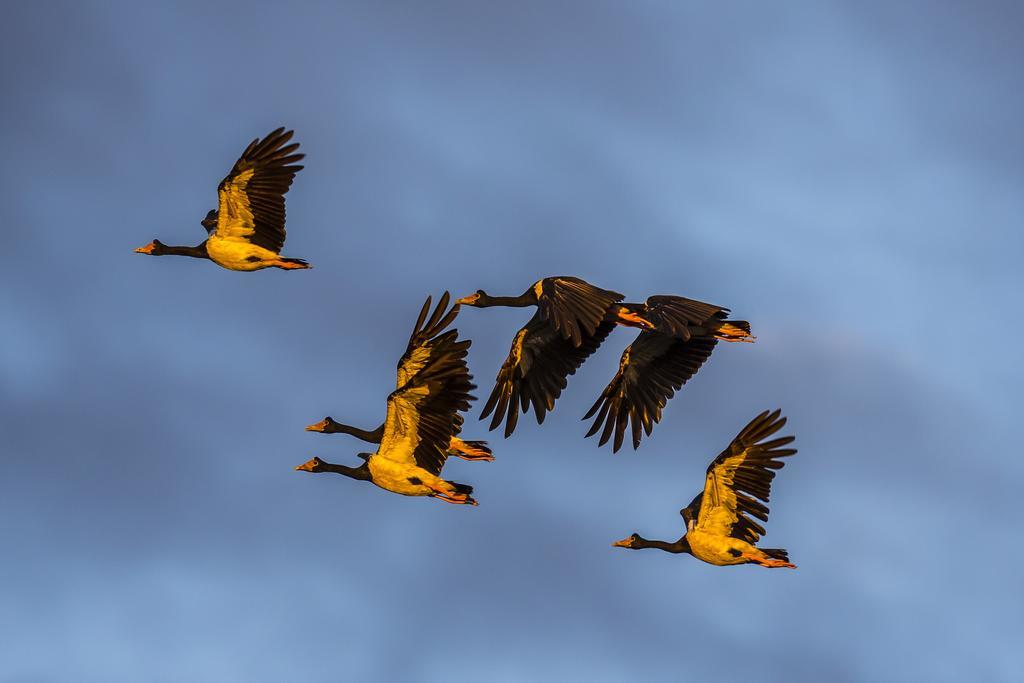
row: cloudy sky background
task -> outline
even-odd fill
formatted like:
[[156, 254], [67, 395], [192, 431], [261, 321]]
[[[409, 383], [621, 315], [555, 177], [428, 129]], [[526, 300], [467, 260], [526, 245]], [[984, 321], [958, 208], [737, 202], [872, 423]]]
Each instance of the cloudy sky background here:
[[[0, 29], [4, 264], [0, 276], [0, 682], [690, 680], [1012, 680], [1024, 665], [1018, 492], [1024, 475], [1019, 442], [1023, 146], [1021, 10], [1012, 3], [731, 3], [723, 8], [681, 3], [308, 3], [59, 4], [8, 3]], [[572, 273], [636, 299], [672, 292], [725, 305], [754, 324], [757, 345], [725, 345], [675, 400], [640, 452], [598, 449], [579, 419], [612, 374], [631, 331], [617, 331], [575, 377], [543, 429], [524, 419], [510, 441], [493, 438], [497, 463], [450, 462], [446, 475], [477, 486], [479, 509], [393, 496], [360, 482], [291, 470], [312, 455], [354, 464], [360, 442], [301, 431], [326, 414], [371, 428], [381, 421], [397, 357], [424, 296], [444, 291], [518, 294], [540, 276]], [[708, 567], [689, 557], [609, 548], [630, 532], [674, 540], [708, 462], [755, 413], [780, 406], [801, 450], [777, 479], [766, 545], [788, 547], [799, 571]], [[156, 237], [169, 244], [198, 244], [216, 185], [248, 141], [280, 125], [292, 126], [309, 157], [288, 198], [288, 255], [310, 259], [314, 271], [237, 274], [192, 259], [139, 257], [131, 250]], [[475, 341], [470, 360], [483, 399], [525, 311], [464, 310], [457, 327]], [[485, 436], [473, 413], [466, 435]]]

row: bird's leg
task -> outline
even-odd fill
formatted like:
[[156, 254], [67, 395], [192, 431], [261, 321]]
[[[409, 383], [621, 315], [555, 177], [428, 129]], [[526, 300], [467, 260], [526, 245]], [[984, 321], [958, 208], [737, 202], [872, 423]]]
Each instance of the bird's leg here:
[[655, 325], [650, 322], [637, 313], [622, 305], [617, 305], [615, 312], [616, 316], [615, 321], [620, 325], [628, 327], [634, 327], [642, 329], [654, 329]]
[[715, 332], [713, 336], [717, 339], [729, 342], [741, 342], [754, 343], [757, 339], [741, 328], [725, 321]]
[[432, 491], [432, 495], [450, 503], [457, 504], [467, 504], [476, 505], [476, 501], [467, 493], [461, 493], [447, 490], [426, 484], [427, 487]]
[[442, 494], [438, 493], [432, 493], [434, 494], [429, 494], [430, 496], [447, 503], [454, 504], [462, 504], [461, 502], [450, 498]]
[[493, 455], [480, 451], [472, 450], [474, 451], [453, 451], [449, 454], [467, 461], [476, 461], [493, 462], [495, 459]]
[[491, 452], [487, 449], [474, 446], [469, 442], [462, 441], [461, 439], [453, 438], [449, 450], [449, 455], [461, 458], [468, 461], [483, 461], [490, 462], [494, 461], [494, 457]]
[[782, 567], [795, 569], [797, 566], [783, 560], [768, 557], [764, 555], [748, 553], [744, 553], [742, 557], [753, 563], [769, 568], [778, 568]]
[[776, 559], [772, 558], [768, 558], [762, 562], [762, 566], [773, 568], [790, 568], [797, 569], [796, 565], [790, 563], [783, 560]]
[[308, 269], [312, 267], [308, 264], [292, 261], [287, 261], [282, 259], [279, 259], [268, 262], [269, 266], [287, 270], [290, 269]]
[[475, 506], [479, 504], [467, 494], [454, 494], [450, 495], [440, 492], [435, 492], [434, 494], [430, 494], [431, 496], [448, 503], [459, 505], [471, 505]]

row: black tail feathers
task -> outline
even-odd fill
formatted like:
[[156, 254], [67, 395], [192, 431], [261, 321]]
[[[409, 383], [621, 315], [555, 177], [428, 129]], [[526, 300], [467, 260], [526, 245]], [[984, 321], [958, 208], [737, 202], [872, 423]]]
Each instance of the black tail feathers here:
[[773, 549], [761, 548], [760, 550], [766, 555], [773, 559], [790, 562], [787, 550], [783, 549]]
[[449, 482], [454, 488], [456, 493], [463, 494], [471, 494], [473, 491], [473, 487], [469, 485], [453, 482]]

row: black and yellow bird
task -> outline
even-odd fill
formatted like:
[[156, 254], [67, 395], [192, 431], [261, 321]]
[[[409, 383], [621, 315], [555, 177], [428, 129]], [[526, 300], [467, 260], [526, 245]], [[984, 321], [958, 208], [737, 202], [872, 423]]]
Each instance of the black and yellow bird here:
[[510, 352], [498, 373], [496, 383], [482, 412], [481, 420], [494, 413], [489, 427], [492, 431], [505, 419], [505, 438], [512, 434], [517, 424], [520, 411], [526, 413], [532, 406], [538, 423], [542, 423], [567, 384], [567, 379], [601, 344], [618, 322], [630, 323], [632, 313], [616, 305], [624, 298], [622, 294], [597, 287], [575, 277], [557, 276], [540, 279], [518, 297], [490, 296], [482, 290], [458, 300], [458, 304], [480, 308], [499, 306], [512, 307], [537, 307], [535, 314], [515, 335]]
[[[465, 360], [471, 340], [458, 340], [458, 330], [440, 331], [455, 318], [459, 309], [457, 305], [444, 315], [434, 314], [426, 326], [437, 334], [427, 339], [423, 334], [423, 319], [431, 304], [428, 298], [412, 334], [410, 346], [398, 367], [398, 388], [388, 396], [386, 418], [380, 444], [376, 452], [358, 454], [366, 460], [358, 467], [330, 464], [316, 457], [294, 469], [311, 472], [332, 472], [370, 482], [383, 489], [406, 496], [429, 496], [454, 504], [476, 505], [470, 486], [445, 480], [439, 476], [444, 465], [453, 436], [457, 436], [462, 425], [457, 413], [467, 410], [474, 398], [469, 392], [475, 388]], [[447, 294], [441, 300], [447, 304]]]
[[636, 549], [655, 548], [674, 553], [687, 553], [705, 562], [720, 566], [754, 563], [766, 567], [796, 567], [791, 564], [786, 550], [759, 548], [755, 545], [766, 530], [754, 518], [766, 523], [769, 513], [768, 506], [771, 484], [777, 470], [784, 466], [783, 458], [796, 454], [796, 449], [784, 448], [795, 440], [790, 436], [765, 441], [787, 423], [777, 410], [759, 414], [735, 437], [729, 447], [713, 460], [707, 470], [704, 489], [680, 513], [685, 521], [687, 532], [674, 543], [646, 539], [635, 533], [625, 539], [615, 542], [612, 546]]
[[296, 174], [303, 166], [294, 164], [304, 158], [304, 154], [296, 154], [299, 143], [287, 144], [294, 132], [278, 128], [262, 139], [253, 140], [218, 187], [219, 209], [210, 211], [201, 223], [207, 231], [209, 237], [197, 246], [168, 246], [155, 239], [144, 247], [136, 248], [135, 252], [155, 256], [178, 255], [209, 259], [226, 269], [238, 271], [252, 271], [270, 267], [285, 269], [304, 269], [312, 267], [302, 259], [282, 257], [280, 253], [285, 241], [285, 196]]
[[644, 304], [622, 303], [621, 307], [632, 313], [642, 330], [621, 356], [618, 372], [583, 419], [596, 418], [586, 437], [594, 435], [604, 426], [598, 444], [603, 446], [614, 433], [613, 452], [617, 452], [622, 444], [627, 426], [631, 426], [632, 443], [634, 450], [639, 447], [643, 433], [650, 435], [654, 424], [659, 422], [666, 403], [700, 368], [711, 354], [718, 340], [737, 342], [754, 342], [748, 322], [726, 320], [729, 309], [677, 296], [659, 295], [650, 297]]
[[[415, 371], [421, 362], [424, 350], [430, 348], [432, 339], [453, 322], [458, 312], [458, 306], [447, 312], [450, 295], [446, 292], [439, 301], [431, 317], [428, 321], [430, 298], [424, 304], [405, 352], [398, 362], [397, 383], [395, 388], [400, 388]], [[330, 416], [326, 416], [321, 422], [307, 426], [305, 430], [321, 433], [341, 433], [348, 434], [367, 442], [381, 444], [386, 428], [383, 423], [374, 430], [365, 430], [336, 421]], [[493, 461], [494, 457], [486, 441], [466, 441], [453, 434], [447, 450], [447, 455], [473, 461]], [[463, 416], [459, 413], [455, 416], [457, 432], [463, 427]]]

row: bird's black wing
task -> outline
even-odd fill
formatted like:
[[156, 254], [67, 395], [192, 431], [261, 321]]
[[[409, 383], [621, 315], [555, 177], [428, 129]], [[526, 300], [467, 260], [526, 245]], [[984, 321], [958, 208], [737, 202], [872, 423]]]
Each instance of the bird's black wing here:
[[430, 358], [433, 338], [437, 336], [455, 320], [461, 307], [456, 304], [446, 311], [450, 298], [450, 294], [446, 291], [439, 300], [432, 314], [428, 317], [432, 300], [429, 295], [422, 307], [405, 352], [398, 362], [396, 388], [402, 387]]
[[638, 448], [644, 432], [649, 436], [655, 423], [660, 421], [663, 409], [667, 402], [699, 369], [712, 353], [717, 340], [707, 336], [692, 337], [687, 341], [656, 332], [642, 331], [622, 355], [617, 373], [585, 416], [584, 420], [597, 416], [586, 436], [593, 436], [603, 427], [599, 442], [601, 447], [614, 435], [613, 452], [617, 452], [622, 445], [627, 425], [631, 425], [632, 443], [634, 450]]
[[506, 438], [512, 434], [516, 426], [520, 410], [524, 413], [532, 406], [538, 423], [543, 423], [547, 412], [553, 409], [555, 402], [567, 384], [567, 379], [600, 345], [616, 325], [613, 319], [603, 320], [591, 334], [582, 335], [578, 345], [560, 334], [546, 321], [539, 310], [516, 335], [509, 354], [498, 373], [495, 385], [481, 415], [482, 420], [494, 411], [489, 429], [494, 430], [504, 419], [506, 423], [504, 434]]
[[622, 294], [596, 287], [579, 278], [568, 276], [559, 276], [541, 279], [533, 286], [538, 300], [538, 311], [542, 320], [548, 321], [563, 338], [570, 339], [575, 346], [580, 346], [586, 337], [593, 337], [604, 322], [609, 309], [624, 298]]

